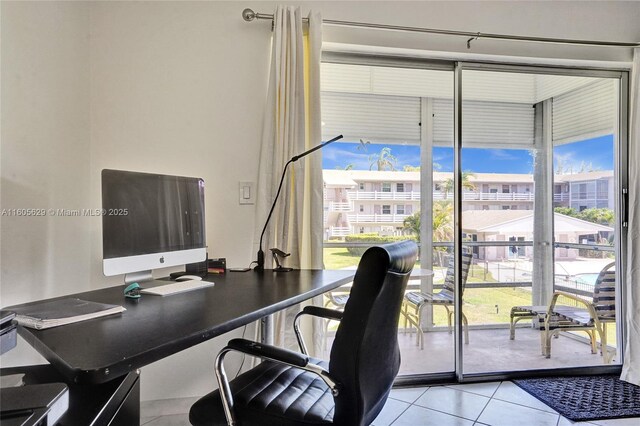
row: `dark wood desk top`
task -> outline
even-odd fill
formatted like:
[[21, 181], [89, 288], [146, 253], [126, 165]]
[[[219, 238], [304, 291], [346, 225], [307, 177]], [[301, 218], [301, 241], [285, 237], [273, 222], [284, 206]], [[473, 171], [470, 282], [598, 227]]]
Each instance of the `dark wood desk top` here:
[[102, 383], [244, 325], [338, 287], [351, 281], [355, 271], [307, 270], [278, 273], [267, 270], [263, 272], [228, 273], [223, 275], [209, 275], [206, 280], [214, 282], [216, 286], [165, 297], [144, 294], [140, 299], [126, 299], [123, 295], [124, 285], [65, 296], [124, 306], [127, 310], [120, 314], [44, 330], [29, 329], [19, 326], [19, 334], [53, 365], [64, 376], [71, 382], [93, 384]]

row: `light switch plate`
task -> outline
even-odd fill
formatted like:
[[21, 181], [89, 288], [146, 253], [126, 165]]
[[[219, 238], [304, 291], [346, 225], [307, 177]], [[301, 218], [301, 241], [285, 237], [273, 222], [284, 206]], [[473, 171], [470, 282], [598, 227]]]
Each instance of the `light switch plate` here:
[[250, 205], [255, 204], [255, 182], [239, 182], [239, 205]]

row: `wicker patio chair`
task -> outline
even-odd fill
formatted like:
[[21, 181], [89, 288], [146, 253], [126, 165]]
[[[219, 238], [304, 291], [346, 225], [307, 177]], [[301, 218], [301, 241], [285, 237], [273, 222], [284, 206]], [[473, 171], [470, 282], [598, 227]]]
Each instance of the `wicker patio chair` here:
[[[452, 331], [452, 318], [454, 311], [454, 294], [455, 289], [454, 276], [454, 264], [453, 257], [451, 257], [446, 273], [443, 288], [437, 293], [428, 294], [421, 292], [407, 292], [404, 297], [402, 313], [404, 319], [405, 331], [408, 324], [417, 331], [416, 342], [422, 350], [424, 347], [424, 335], [421, 327], [423, 310], [427, 305], [435, 305], [442, 306], [447, 310], [448, 329], [450, 334]], [[462, 292], [464, 290], [471, 262], [473, 257], [472, 253], [463, 252], [462, 257]], [[468, 321], [463, 311], [462, 316], [464, 331], [465, 344], [469, 344], [468, 327]]]
[[[583, 331], [589, 336], [592, 353], [597, 353], [597, 337], [600, 337], [600, 352], [605, 363], [610, 363], [615, 353], [608, 350], [606, 327], [608, 323], [615, 323], [615, 261], [603, 267], [596, 280], [591, 301], [563, 291], [554, 292], [550, 304], [546, 306], [516, 306], [511, 309], [510, 334], [510, 339], [515, 339], [515, 324], [522, 319], [532, 319], [537, 320], [537, 326], [541, 331], [541, 351], [546, 358], [550, 358], [551, 348], [551, 337], [557, 337], [561, 331]], [[568, 299], [574, 306], [564, 304]], [[564, 303], [559, 304], [558, 299], [562, 297], [560, 301]]]

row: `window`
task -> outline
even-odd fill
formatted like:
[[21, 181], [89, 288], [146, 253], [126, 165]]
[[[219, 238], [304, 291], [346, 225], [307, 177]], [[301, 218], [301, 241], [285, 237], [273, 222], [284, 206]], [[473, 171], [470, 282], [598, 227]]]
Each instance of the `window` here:
[[502, 185], [502, 193], [509, 193], [510, 191], [510, 186], [508, 185]]
[[608, 182], [601, 180], [597, 182], [597, 198], [602, 199], [607, 199], [608, 197]]
[[396, 213], [399, 214], [404, 215], [405, 213], [405, 206], [403, 205], [397, 205], [396, 208]]
[[360, 191], [364, 191], [365, 189], [365, 184], [363, 183], [359, 183], [359, 189]]
[[389, 205], [383, 205], [382, 208], [382, 214], [386, 214], [387, 215], [391, 214], [391, 206]]
[[383, 183], [382, 184], [382, 192], [391, 192], [391, 184], [387, 182]]
[[516, 205], [512, 205], [511, 208], [513, 210], [518, 210], [518, 206]]
[[482, 208], [482, 210], [489, 210], [489, 206], [487, 205], [483, 205]]
[[396, 192], [404, 192], [405, 188], [404, 183], [397, 183], [396, 186]]
[[362, 205], [359, 205], [359, 210], [360, 212], [364, 212], [364, 205], [360, 204]]
[[492, 188], [489, 190], [489, 194], [490, 193], [494, 194], [498, 192], [498, 189], [496, 188]]
[[503, 205], [502, 208], [502, 210], [509, 210], [510, 208], [511, 207], [507, 205]]

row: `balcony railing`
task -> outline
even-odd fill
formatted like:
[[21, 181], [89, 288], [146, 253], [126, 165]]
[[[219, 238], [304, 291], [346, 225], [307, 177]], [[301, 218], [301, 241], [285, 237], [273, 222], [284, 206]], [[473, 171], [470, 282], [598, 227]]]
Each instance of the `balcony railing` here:
[[402, 224], [405, 218], [409, 216], [408, 214], [362, 214], [357, 213], [353, 214], [347, 214], [347, 219], [349, 223], [395, 223]]
[[368, 191], [347, 191], [347, 195], [350, 200], [409, 200], [420, 201], [420, 191], [398, 192]]
[[349, 227], [339, 227], [331, 226], [333, 227], [329, 227], [329, 236], [332, 237], [343, 237], [351, 234], [351, 228]]
[[[493, 193], [468, 191], [470, 192], [463, 192], [462, 197], [463, 201], [534, 201], [534, 194], [529, 192]], [[433, 196], [434, 200], [440, 200], [444, 199], [444, 193], [434, 193]], [[453, 194], [447, 194], [447, 199], [453, 199]]]
[[[361, 191], [347, 191], [347, 195], [350, 201], [367, 200], [387, 200], [410, 201], [420, 201], [420, 192], [416, 191], [404, 192]], [[463, 201], [503, 201], [507, 202], [516, 201], [534, 201], [534, 194], [529, 192], [494, 193], [469, 191], [463, 193]], [[433, 200], [453, 200], [453, 193], [433, 192]]]
[[348, 202], [339, 202], [331, 201], [327, 203], [328, 207], [328, 211], [339, 212], [348, 211], [352, 211], [353, 207], [352, 203]]

